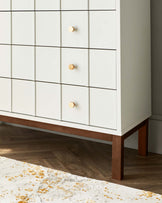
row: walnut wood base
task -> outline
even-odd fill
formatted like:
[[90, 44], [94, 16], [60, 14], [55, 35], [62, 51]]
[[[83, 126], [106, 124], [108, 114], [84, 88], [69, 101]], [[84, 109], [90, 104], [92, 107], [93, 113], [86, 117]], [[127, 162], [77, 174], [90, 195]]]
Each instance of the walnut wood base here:
[[50, 124], [34, 121], [5, 116], [0, 115], [0, 121], [10, 123], [22, 125], [32, 127], [50, 130], [53, 131], [59, 132], [76, 135], [103, 140], [112, 142], [112, 178], [118, 180], [122, 180], [124, 175], [124, 140], [132, 134], [138, 130], [139, 138], [138, 145], [139, 151], [139, 155], [146, 156], [148, 152], [148, 119], [144, 121], [134, 128], [122, 136], [113, 135], [109, 134], [101, 133], [90, 131], [78, 129], [67, 127]]
[[133, 133], [138, 130], [138, 151], [139, 155], [144, 156], [146, 156], [148, 153], [148, 120], [146, 120], [140, 124], [130, 131], [124, 135], [120, 137], [121, 136], [113, 136], [112, 145], [112, 178], [118, 180], [122, 180], [124, 175], [124, 140], [128, 137]]

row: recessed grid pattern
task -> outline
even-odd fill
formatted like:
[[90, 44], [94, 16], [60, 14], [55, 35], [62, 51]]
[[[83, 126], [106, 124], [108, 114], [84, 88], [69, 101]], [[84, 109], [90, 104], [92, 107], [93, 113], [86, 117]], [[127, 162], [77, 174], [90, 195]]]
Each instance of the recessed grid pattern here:
[[[98, 5], [91, 0], [82, 0], [78, 1], [70, 0], [55, 0], [28, 0], [30, 1], [21, 0], [1, 1], [0, 10], [0, 25], [3, 31], [0, 37], [0, 51], [3, 59], [0, 63], [0, 79], [8, 83], [8, 90], [11, 96], [11, 104], [6, 107], [0, 107], [1, 111], [6, 111], [56, 120], [68, 121], [75, 122], [79, 114], [72, 113], [72, 119], [67, 116], [70, 113], [65, 103], [66, 93], [65, 89], [69, 90], [71, 97], [73, 93], [82, 92], [86, 95], [86, 103], [81, 112], [81, 118], [77, 123], [88, 125], [90, 124], [90, 101], [91, 89], [96, 88], [103, 91], [107, 90], [115, 92], [116, 86], [116, 38], [112, 36], [115, 31], [115, 26], [111, 21], [115, 22], [115, 0], [110, 1], [110, 6], [106, 9]], [[95, 42], [100, 41], [98, 37], [95, 38], [95, 24], [101, 24], [95, 19], [101, 16], [111, 27], [112, 33], [109, 33], [110, 37], [106, 36], [107, 40], [107, 46], [101, 43], [97, 44]], [[98, 79], [103, 76], [102, 66], [113, 66], [114, 70], [109, 70], [110, 78], [102, 80]], [[92, 73], [97, 71], [101, 55], [105, 63], [101, 64], [101, 72], [98, 72], [99, 77]], [[70, 63], [74, 64], [77, 71], [69, 71], [68, 67]], [[53, 104], [57, 105], [58, 112], [45, 107], [54, 105]], [[70, 26], [74, 26], [77, 31], [73, 33], [68, 31]], [[98, 65], [91, 67], [91, 64], [96, 60], [97, 61], [93, 63]], [[105, 6], [105, 1], [100, 3]], [[86, 114], [84, 119], [83, 111]], [[76, 99], [80, 99], [80, 94]], [[113, 125], [109, 128], [115, 128]], [[109, 56], [110, 60], [106, 60]], [[54, 98], [58, 98], [56, 102]]]

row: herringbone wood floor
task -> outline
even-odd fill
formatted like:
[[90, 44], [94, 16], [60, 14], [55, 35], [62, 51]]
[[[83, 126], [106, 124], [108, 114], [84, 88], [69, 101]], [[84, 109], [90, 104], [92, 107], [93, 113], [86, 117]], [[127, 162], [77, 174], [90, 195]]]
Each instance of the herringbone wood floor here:
[[125, 149], [125, 177], [123, 181], [113, 181], [111, 178], [111, 146], [109, 145], [82, 140], [59, 135], [52, 134], [29, 129], [21, 128], [2, 124], [0, 127], [0, 156], [11, 158], [16, 160], [25, 161], [34, 164], [43, 165], [43, 166], [68, 172], [78, 175], [117, 183], [128, 186], [140, 189], [147, 190], [161, 194], [162, 194], [162, 155], [152, 154], [150, 153], [148, 157], [142, 157], [138, 156], [136, 150], [129, 149]]

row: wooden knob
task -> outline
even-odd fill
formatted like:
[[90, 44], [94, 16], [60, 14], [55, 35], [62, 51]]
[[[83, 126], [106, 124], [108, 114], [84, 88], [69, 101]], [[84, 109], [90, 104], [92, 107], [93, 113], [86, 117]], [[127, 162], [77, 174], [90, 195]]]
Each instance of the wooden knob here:
[[76, 106], [74, 102], [70, 102], [69, 105], [70, 108], [74, 108]]
[[74, 64], [70, 64], [69, 66], [69, 70], [71, 70], [75, 69], [75, 65]]
[[75, 27], [71, 26], [69, 28], [69, 32], [74, 32], [75, 31]]

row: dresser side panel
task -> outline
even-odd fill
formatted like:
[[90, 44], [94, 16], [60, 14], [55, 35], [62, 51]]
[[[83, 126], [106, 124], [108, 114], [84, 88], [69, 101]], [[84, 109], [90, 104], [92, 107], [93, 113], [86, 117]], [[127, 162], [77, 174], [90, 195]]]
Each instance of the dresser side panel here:
[[122, 134], [126, 133], [130, 129], [149, 117], [150, 117], [151, 113], [151, 59], [150, 46], [151, 42], [150, 35], [150, 0], [120, 0], [121, 30], [121, 124]]

